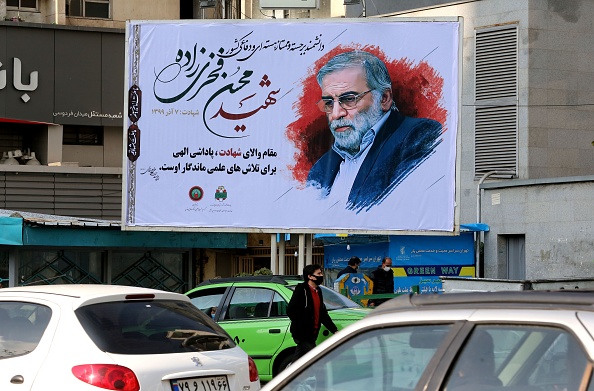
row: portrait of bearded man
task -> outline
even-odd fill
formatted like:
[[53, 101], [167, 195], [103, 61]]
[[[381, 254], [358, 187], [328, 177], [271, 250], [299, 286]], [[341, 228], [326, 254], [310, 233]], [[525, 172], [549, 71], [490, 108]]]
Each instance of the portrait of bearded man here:
[[347, 209], [358, 211], [367, 210], [385, 201], [395, 188], [426, 160], [430, 157], [442, 140], [443, 126], [437, 121], [426, 118], [415, 118], [402, 115], [393, 101], [392, 82], [385, 64], [373, 54], [359, 50], [338, 54], [329, 60], [317, 73], [317, 81], [321, 89], [321, 97], [316, 106], [326, 114], [330, 131], [334, 137], [334, 144], [309, 170], [306, 186], [318, 189], [320, 198], [343, 203]]

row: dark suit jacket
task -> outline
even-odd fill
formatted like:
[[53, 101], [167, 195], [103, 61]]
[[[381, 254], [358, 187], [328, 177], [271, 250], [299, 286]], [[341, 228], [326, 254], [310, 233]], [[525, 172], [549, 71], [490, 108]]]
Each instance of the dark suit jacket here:
[[[368, 210], [373, 206], [381, 202], [387, 196], [413, 171], [432, 154], [436, 146], [441, 142], [442, 126], [439, 122], [430, 119], [406, 117], [393, 110], [378, 133], [355, 179], [354, 183], [348, 196], [347, 209], [359, 211], [364, 209]], [[307, 181], [307, 186], [314, 186], [320, 189], [324, 198], [329, 194], [343, 158], [337, 153], [332, 148], [318, 160], [310, 170]]]

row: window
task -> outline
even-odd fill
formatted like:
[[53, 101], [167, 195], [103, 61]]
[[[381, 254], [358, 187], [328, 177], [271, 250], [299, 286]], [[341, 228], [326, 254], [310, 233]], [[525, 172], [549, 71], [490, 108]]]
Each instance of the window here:
[[[333, 310], [345, 308], [356, 308], [361, 306], [350, 299], [343, 295], [335, 291], [324, 286], [321, 286], [325, 307], [326, 305], [327, 310]], [[296, 286], [291, 286], [288, 288], [294, 290]]]
[[414, 390], [422, 375], [434, 354], [451, 329], [451, 325], [416, 325], [405, 327], [382, 328], [366, 332], [344, 342], [312, 364], [289, 383], [284, 389], [289, 390], [333, 390], [350, 391], [373, 390], [397, 390], [401, 391]]
[[13, 9], [28, 10], [36, 10], [38, 9], [37, 0], [7, 0], [6, 3], [7, 8]]
[[108, 19], [111, 18], [110, 9], [110, 0], [68, 0], [67, 5], [67, 10], [66, 12], [68, 16], [77, 16], [95, 18], [104, 18]]
[[518, 30], [516, 24], [501, 27], [480, 29], [476, 31], [475, 53], [475, 177], [479, 178], [486, 173], [494, 170], [517, 171], [518, 129]]
[[120, 354], [156, 354], [213, 351], [233, 348], [235, 344], [221, 327], [214, 323], [210, 317], [199, 310], [190, 303], [184, 301], [162, 300], [134, 301], [116, 302], [112, 301], [82, 306], [75, 311], [76, 316], [87, 333], [99, 349], [109, 353]]
[[236, 288], [230, 301], [226, 319], [242, 319], [263, 318], [268, 317], [271, 300], [274, 292], [270, 289], [254, 288]]
[[103, 145], [103, 127], [99, 126], [86, 126], [68, 125], [64, 125], [63, 130], [63, 145], [94, 145], [99, 146]]
[[193, 293], [190, 297], [192, 304], [205, 313], [211, 314], [213, 308], [217, 308], [220, 304], [222, 298], [227, 288], [223, 287], [217, 287], [198, 291]]
[[491, 326], [483, 325], [475, 328], [449, 376], [446, 391], [488, 389], [493, 391], [538, 389], [543, 390], [558, 390], [577, 391], [586, 369], [587, 359], [579, 344], [572, 335], [561, 329], [545, 327], [513, 326]]
[[273, 317], [287, 316], [287, 312], [288, 304], [278, 293], [275, 293], [273, 300], [273, 302], [271, 308], [270, 316]]
[[35, 349], [41, 338], [51, 318], [52, 312], [50, 308], [39, 304], [22, 302], [0, 302], [0, 342], [0, 359], [28, 354]]

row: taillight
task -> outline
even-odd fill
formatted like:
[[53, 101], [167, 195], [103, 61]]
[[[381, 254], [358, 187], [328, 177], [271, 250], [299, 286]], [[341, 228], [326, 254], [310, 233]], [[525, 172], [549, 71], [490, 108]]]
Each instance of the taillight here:
[[250, 382], [254, 382], [259, 380], [259, 377], [256, 365], [254, 361], [251, 357], [248, 356], [249, 374]]
[[112, 364], [87, 364], [72, 367], [72, 373], [80, 380], [94, 386], [110, 390], [125, 391], [139, 391], [140, 387], [137, 378], [133, 371], [126, 367]]

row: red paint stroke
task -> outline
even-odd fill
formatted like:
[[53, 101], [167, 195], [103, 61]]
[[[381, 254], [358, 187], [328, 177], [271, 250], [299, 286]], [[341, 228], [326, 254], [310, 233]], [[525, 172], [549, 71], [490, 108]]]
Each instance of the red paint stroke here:
[[438, 121], [445, 126], [447, 111], [442, 104], [442, 97], [444, 80], [427, 62], [423, 61], [415, 65], [406, 58], [394, 60], [388, 58], [379, 47], [371, 45], [352, 45], [344, 46], [340, 45], [329, 52], [314, 63], [310, 68], [306, 77], [301, 82], [303, 86], [302, 92], [293, 106], [298, 119], [287, 126], [286, 136], [295, 146], [297, 150], [294, 156], [295, 164], [289, 167], [295, 179], [304, 184], [311, 167], [322, 155], [330, 149], [334, 140], [328, 127], [326, 116], [317, 107], [317, 102], [321, 97], [321, 91], [316, 79], [317, 72], [329, 59], [343, 52], [355, 50], [363, 50], [373, 54], [385, 63], [392, 80], [392, 89], [395, 103], [401, 113], [406, 116], [428, 118]]

